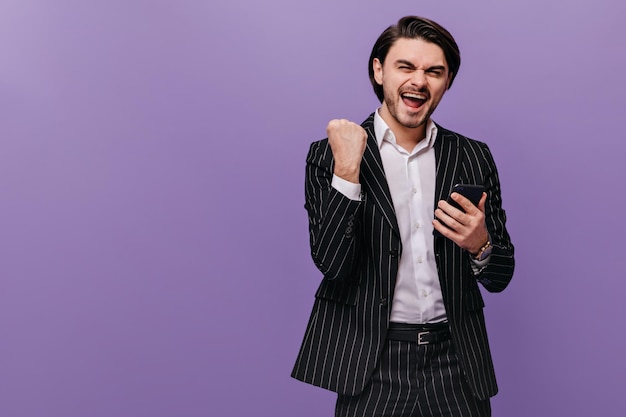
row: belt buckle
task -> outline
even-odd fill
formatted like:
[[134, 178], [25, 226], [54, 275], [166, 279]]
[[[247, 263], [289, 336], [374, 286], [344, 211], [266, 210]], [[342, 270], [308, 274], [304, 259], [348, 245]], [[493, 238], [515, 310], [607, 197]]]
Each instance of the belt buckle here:
[[423, 332], [418, 332], [417, 339], [418, 346], [419, 345], [425, 345], [430, 344], [430, 342], [426, 340], [423, 340], [423, 337], [429, 334], [431, 332], [427, 331], [421, 331]]

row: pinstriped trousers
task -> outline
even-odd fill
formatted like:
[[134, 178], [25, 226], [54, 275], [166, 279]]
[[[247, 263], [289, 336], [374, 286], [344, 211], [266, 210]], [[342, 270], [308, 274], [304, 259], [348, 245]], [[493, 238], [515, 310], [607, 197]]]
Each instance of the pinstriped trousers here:
[[362, 393], [356, 396], [339, 395], [336, 405], [335, 417], [489, 417], [491, 413], [490, 400], [479, 400], [474, 397], [463, 375], [451, 339], [435, 344], [419, 345], [415, 342], [388, 340], [371, 380]]

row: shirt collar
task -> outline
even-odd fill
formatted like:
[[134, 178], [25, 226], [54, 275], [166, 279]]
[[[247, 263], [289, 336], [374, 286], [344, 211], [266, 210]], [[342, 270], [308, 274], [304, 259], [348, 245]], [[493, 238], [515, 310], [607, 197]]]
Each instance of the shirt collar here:
[[[379, 109], [377, 109], [374, 116], [374, 131], [377, 144], [380, 149], [384, 140], [395, 143], [395, 136], [389, 127], [379, 114]], [[425, 133], [426, 147], [429, 148], [433, 147], [437, 136], [438, 130], [437, 126], [432, 119], [429, 118], [426, 125]]]

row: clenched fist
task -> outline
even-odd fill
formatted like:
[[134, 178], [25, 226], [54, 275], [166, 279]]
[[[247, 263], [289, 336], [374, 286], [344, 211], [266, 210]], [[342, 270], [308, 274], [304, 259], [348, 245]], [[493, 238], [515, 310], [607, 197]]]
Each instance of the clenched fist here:
[[366, 147], [367, 137], [366, 131], [359, 125], [344, 119], [336, 119], [329, 122], [327, 128], [328, 139], [333, 155], [335, 163], [334, 170], [334, 174], [343, 179], [355, 183], [359, 183], [360, 164]]

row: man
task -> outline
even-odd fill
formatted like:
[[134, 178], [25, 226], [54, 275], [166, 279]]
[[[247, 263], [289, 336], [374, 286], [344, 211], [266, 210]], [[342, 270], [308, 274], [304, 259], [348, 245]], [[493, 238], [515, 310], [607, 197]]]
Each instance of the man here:
[[[500, 186], [496, 167], [488, 147], [435, 124], [430, 117], [457, 74], [460, 64], [459, 48], [451, 35], [440, 25], [423, 17], [407, 16], [383, 32], [374, 46], [369, 61], [370, 79], [382, 106], [360, 126], [346, 120], [332, 120], [327, 127], [328, 139], [313, 143], [307, 156], [306, 195], [312, 258], [324, 276], [317, 293], [312, 313], [292, 376], [300, 380], [337, 392], [336, 416], [490, 416], [489, 399], [497, 390], [483, 313], [483, 302], [477, 282], [489, 291], [500, 292], [508, 285], [514, 270], [513, 247], [505, 227], [506, 216], [501, 206]], [[456, 183], [483, 185], [485, 191], [476, 205], [452, 189]], [[446, 202], [449, 195], [461, 210]]]

